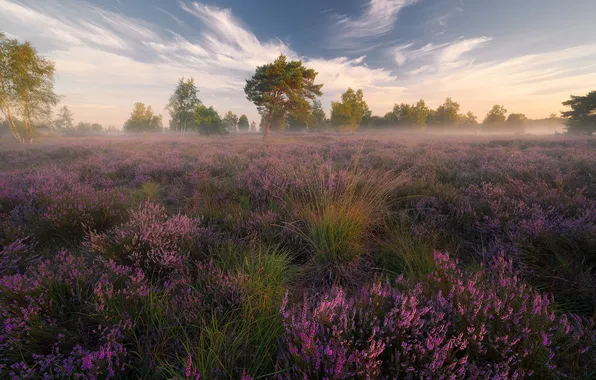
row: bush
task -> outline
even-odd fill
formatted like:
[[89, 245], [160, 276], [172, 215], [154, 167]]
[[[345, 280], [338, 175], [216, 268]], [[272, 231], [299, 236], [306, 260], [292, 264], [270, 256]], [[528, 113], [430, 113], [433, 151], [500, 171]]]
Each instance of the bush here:
[[182, 265], [182, 261], [199, 250], [198, 238], [199, 232], [199, 220], [180, 215], [170, 217], [163, 206], [153, 203], [145, 203], [139, 209], [130, 212], [130, 217], [127, 222], [108, 231], [100, 233], [94, 232], [89, 233], [85, 245], [94, 253], [113, 259], [122, 264], [137, 266], [144, 269], [148, 274], [167, 272]]
[[351, 297], [338, 287], [318, 301], [305, 301], [302, 306], [290, 306], [286, 301], [282, 307], [286, 329], [283, 340], [284, 344], [278, 367], [280, 378], [322, 378], [337, 379], [378, 377], [383, 378], [406, 377], [427, 378], [442, 377], [503, 378], [532, 376], [547, 377], [555, 376], [586, 377], [596, 369], [594, 321], [586, 322], [573, 315], [564, 314], [557, 319], [550, 309], [550, 299], [532, 290], [515, 276], [511, 263], [499, 257], [491, 267], [475, 273], [464, 273], [447, 254], [435, 253], [437, 268], [424, 283], [415, 284], [401, 278], [394, 287], [387, 283], [376, 282]]

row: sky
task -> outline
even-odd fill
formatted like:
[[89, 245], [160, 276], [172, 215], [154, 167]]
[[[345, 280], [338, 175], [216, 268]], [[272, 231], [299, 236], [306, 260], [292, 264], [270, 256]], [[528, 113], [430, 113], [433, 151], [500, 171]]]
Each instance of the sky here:
[[31, 41], [38, 50], [56, 63], [56, 91], [63, 96], [62, 104], [71, 108], [77, 121], [97, 122], [120, 127], [129, 116], [135, 102], [144, 102], [168, 119], [165, 107], [180, 77], [194, 78], [204, 104], [213, 106], [222, 114], [230, 110], [238, 115], [247, 114], [250, 120], [259, 121], [255, 106], [246, 99], [242, 88], [257, 66], [271, 62], [282, 53], [318, 71], [317, 82], [324, 84], [322, 102], [328, 116], [331, 102], [337, 100], [347, 88], [361, 89], [373, 114], [381, 116], [390, 111], [395, 103], [412, 103], [423, 98], [433, 109], [450, 97], [460, 103], [462, 112], [473, 111], [481, 120], [493, 104], [502, 104], [511, 112], [521, 112], [532, 118], [541, 118], [565, 109], [561, 104], [570, 94], [581, 95], [596, 89], [596, 24], [593, 19], [595, 0], [280, 0], [207, 0], [203, 2], [174, 0], [0, 0], [0, 30], [10, 37]]

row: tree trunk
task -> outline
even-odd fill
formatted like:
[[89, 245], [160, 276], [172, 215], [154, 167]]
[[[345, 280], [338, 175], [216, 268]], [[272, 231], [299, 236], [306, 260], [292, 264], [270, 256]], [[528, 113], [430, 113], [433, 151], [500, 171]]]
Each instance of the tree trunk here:
[[271, 122], [272, 124], [273, 109], [270, 109], [269, 111], [268, 120], [265, 129], [263, 140], [265, 140], [269, 137]]
[[[16, 125], [15, 125], [7, 95], [6, 97], [3, 101], [4, 104], [5, 102], [7, 121], [10, 129], [13, 136], [17, 141], [21, 142], [21, 138], [18, 132]], [[0, 76], [0, 86], [5, 94], [6, 94], [4, 80], [2, 76]], [[0, 99], [1, 102], [3, 100], [1, 99]]]
[[34, 141], [33, 140], [32, 129], [30, 121], [30, 111], [29, 106], [28, 95], [26, 91], [24, 91], [23, 94], [24, 111], [23, 113], [25, 125], [25, 141], [30, 144]]

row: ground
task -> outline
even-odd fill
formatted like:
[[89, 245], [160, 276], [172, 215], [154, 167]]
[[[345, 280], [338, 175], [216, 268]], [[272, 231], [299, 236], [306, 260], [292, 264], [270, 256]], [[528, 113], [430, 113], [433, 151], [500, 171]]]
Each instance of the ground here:
[[227, 136], [210, 138], [163, 135], [154, 136], [47, 139], [31, 146], [0, 142], [0, 313], [4, 319], [0, 332], [0, 377], [53, 377], [182, 378], [371, 378], [460, 376], [474, 378], [528, 376], [586, 378], [596, 373], [594, 320], [596, 301], [596, 138], [542, 137], [513, 137], [311, 134], [274, 136], [264, 143], [259, 136]]

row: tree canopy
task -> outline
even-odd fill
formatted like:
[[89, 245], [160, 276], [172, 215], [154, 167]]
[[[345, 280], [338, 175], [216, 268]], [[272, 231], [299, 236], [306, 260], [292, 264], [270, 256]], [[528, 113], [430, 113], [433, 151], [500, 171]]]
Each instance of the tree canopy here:
[[483, 124], [488, 125], [496, 125], [505, 123], [506, 119], [507, 110], [504, 106], [500, 105], [494, 105], [492, 109], [488, 113], [485, 118]]
[[323, 85], [314, 83], [318, 72], [303, 66], [302, 61], [287, 61], [286, 56], [281, 55], [272, 63], [257, 67], [255, 73], [251, 79], [247, 80], [244, 90], [248, 99], [255, 104], [261, 114], [266, 114], [266, 122], [264, 126], [264, 137], [268, 136], [275, 111], [279, 114], [282, 119], [290, 112], [301, 110], [309, 107], [308, 100], [313, 100], [318, 96], [322, 95], [321, 89]]
[[71, 110], [67, 106], [63, 106], [58, 112], [56, 119], [54, 121], [54, 125], [58, 131], [62, 131], [74, 128], [74, 123], [73, 114]]
[[331, 120], [332, 124], [339, 128], [351, 130], [356, 129], [362, 124], [363, 119], [371, 117], [371, 113], [366, 102], [364, 100], [363, 91], [360, 89], [356, 91], [350, 88], [342, 95], [342, 100], [339, 102], [332, 102], [331, 109]]
[[170, 98], [167, 108], [170, 114], [171, 119], [170, 124], [170, 129], [177, 131], [184, 131], [188, 129], [192, 129], [191, 125], [194, 121], [194, 115], [196, 107], [202, 103], [198, 97], [199, 91], [194, 82], [193, 78], [186, 79], [181, 77], [173, 94]]
[[562, 103], [563, 105], [571, 108], [571, 110], [561, 112], [563, 117], [568, 119], [566, 121], [567, 129], [567, 133], [574, 134], [591, 134], [596, 132], [596, 91], [592, 91], [584, 96], [577, 96], [571, 95], [569, 100]]
[[241, 115], [238, 121], [238, 126], [239, 130], [243, 131], [247, 131], [249, 128], [249, 122], [248, 117], [244, 114], [242, 115]]
[[208, 107], [200, 103], [195, 109], [194, 114], [194, 121], [197, 126], [200, 133], [211, 135], [212, 134], [219, 134], [224, 133], [224, 129], [223, 122], [220, 116], [216, 110], [212, 106]]
[[[15, 39], [6, 39], [2, 36], [0, 40], [0, 110], [5, 118], [14, 138], [22, 142], [33, 143], [34, 123], [47, 121], [50, 117], [52, 107], [58, 103], [59, 98], [54, 92], [54, 82], [55, 66], [53, 62], [39, 55], [36, 49], [28, 42], [20, 43]], [[24, 123], [24, 128], [18, 128], [15, 118], [20, 116]]]
[[222, 119], [223, 125], [227, 130], [229, 132], [235, 132], [238, 124], [239, 120], [238, 116], [234, 114], [230, 111], [228, 111], [224, 116], [223, 121]]
[[162, 127], [162, 115], [154, 115], [150, 106], [147, 106], [143, 103], [139, 102], [134, 105], [133, 110], [129, 119], [125, 123], [123, 129], [127, 132], [152, 132], [161, 131]]
[[511, 113], [508, 117], [506, 121], [507, 124], [514, 125], [523, 125], [527, 123], [528, 119], [525, 114], [519, 113]]

